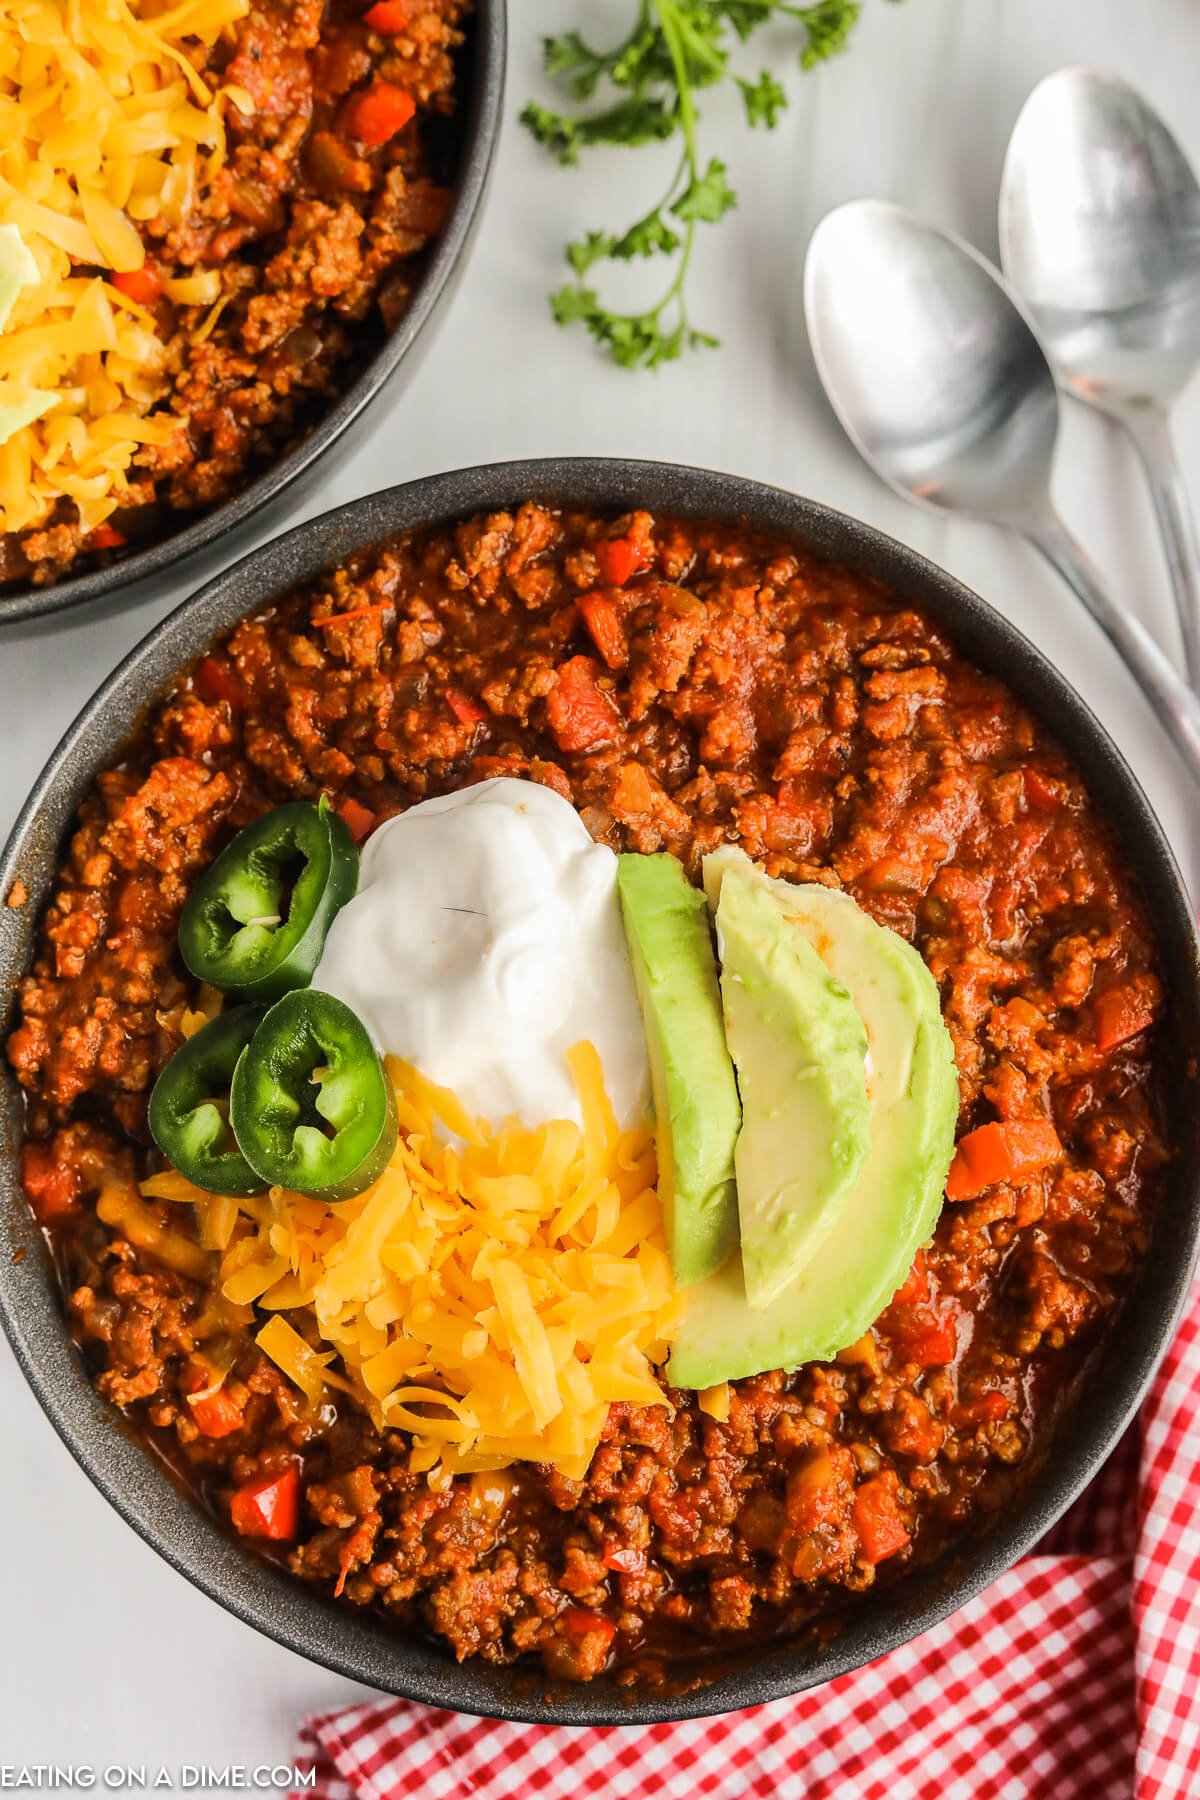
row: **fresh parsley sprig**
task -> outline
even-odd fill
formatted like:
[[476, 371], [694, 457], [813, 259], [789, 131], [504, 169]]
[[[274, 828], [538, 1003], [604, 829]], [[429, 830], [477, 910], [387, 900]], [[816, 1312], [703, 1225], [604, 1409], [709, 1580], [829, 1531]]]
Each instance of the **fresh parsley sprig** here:
[[[731, 68], [731, 53], [760, 27], [777, 20], [801, 27], [800, 66], [808, 70], [845, 48], [860, 13], [860, 0], [820, 0], [804, 6], [783, 0], [640, 0], [629, 35], [608, 51], [596, 49], [575, 30], [544, 39], [544, 65], [550, 75], [565, 84], [575, 108], [559, 111], [531, 101], [520, 116], [528, 129], [563, 165], [575, 165], [583, 151], [597, 145], [637, 146], [680, 139], [680, 156], [668, 187], [657, 203], [621, 232], [591, 230], [565, 247], [574, 278], [550, 297], [558, 324], [581, 323], [620, 367], [654, 367], [679, 357], [686, 348], [716, 345], [717, 339], [690, 323], [685, 289], [698, 224], [718, 222], [737, 203], [722, 160], [701, 158], [696, 94], [730, 79], [737, 84], [749, 126], [773, 129], [788, 100], [783, 88], [768, 68], [751, 81]], [[611, 311], [588, 278], [599, 264], [631, 262], [647, 258], [672, 259], [672, 276], [657, 302], [639, 311]]]

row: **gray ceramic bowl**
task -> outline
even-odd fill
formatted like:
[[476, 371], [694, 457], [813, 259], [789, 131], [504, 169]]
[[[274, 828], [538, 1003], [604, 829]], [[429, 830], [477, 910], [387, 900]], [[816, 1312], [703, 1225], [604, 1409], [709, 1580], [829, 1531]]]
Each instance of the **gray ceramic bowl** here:
[[193, 558], [193, 577], [206, 574], [234, 553], [248, 549], [256, 534], [246, 525], [263, 507], [287, 494], [288, 506], [295, 506], [312, 487], [320, 460], [336, 441], [346, 449], [366, 433], [370, 403], [386, 389], [393, 400], [401, 381], [413, 373], [432, 339], [432, 329], [461, 277], [487, 185], [500, 126], [505, 80], [506, 40], [506, 0], [474, 0], [468, 36], [460, 57], [460, 78], [465, 98], [456, 126], [452, 180], [455, 194], [440, 236], [431, 249], [404, 316], [332, 407], [293, 448], [225, 504], [108, 567], [73, 576], [46, 587], [0, 588], [0, 624], [52, 614], [86, 603], [131, 604], [153, 592], [149, 585]]
[[67, 732], [30, 797], [0, 863], [0, 896], [20, 877], [30, 893], [29, 905], [0, 911], [0, 992], [9, 999], [31, 956], [36, 922], [50, 891], [60, 845], [95, 774], [118, 759], [131, 722], [224, 628], [285, 589], [358, 548], [399, 530], [534, 498], [622, 510], [636, 504], [693, 515], [746, 520], [795, 537], [853, 570], [875, 576], [942, 622], [967, 654], [1007, 682], [1052, 728], [1078, 763], [1120, 836], [1157, 924], [1173, 1018], [1162, 1034], [1169, 1125], [1178, 1151], [1168, 1193], [1155, 1219], [1151, 1249], [1114, 1332], [1089, 1370], [1021, 1505], [979, 1541], [963, 1545], [952, 1557], [865, 1599], [833, 1641], [805, 1640], [758, 1649], [697, 1690], [634, 1705], [606, 1680], [549, 1696], [545, 1677], [456, 1662], [432, 1644], [391, 1634], [257, 1560], [175, 1487], [88, 1384], [67, 1334], [54, 1275], [18, 1186], [15, 1155], [22, 1109], [16, 1084], [0, 1073], [0, 1314], [27, 1379], [55, 1427], [92, 1480], [133, 1527], [175, 1567], [241, 1619], [314, 1660], [387, 1691], [463, 1712], [555, 1723], [636, 1723], [714, 1714], [792, 1694], [877, 1658], [951, 1614], [1028, 1550], [1097, 1470], [1130, 1418], [1177, 1323], [1200, 1236], [1200, 1108], [1189, 1058], [1200, 1037], [1200, 968], [1191, 908], [1167, 841], [1125, 762], [1078, 695], [1031, 644], [975, 594], [900, 543], [814, 502], [728, 476], [648, 463], [580, 460], [515, 463], [436, 476], [377, 494], [290, 531], [226, 571], [152, 631], [108, 680]]

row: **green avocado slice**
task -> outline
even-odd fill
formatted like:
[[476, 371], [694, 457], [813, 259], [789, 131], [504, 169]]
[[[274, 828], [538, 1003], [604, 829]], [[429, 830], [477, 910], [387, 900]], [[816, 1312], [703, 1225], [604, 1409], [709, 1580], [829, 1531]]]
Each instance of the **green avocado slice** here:
[[[929, 1239], [940, 1210], [954, 1142], [959, 1093], [951, 1039], [942, 1019], [937, 985], [917, 951], [894, 933], [874, 922], [850, 897], [827, 887], [771, 881], [759, 872], [755, 878], [818, 951], [829, 970], [850, 988], [868, 1037], [869, 1147], [867, 1158], [838, 1223], [800, 1274], [761, 1313], [748, 1306], [739, 1258], [734, 1254], [715, 1276], [695, 1288], [669, 1363], [668, 1378], [683, 1388], [701, 1388], [771, 1369], [831, 1359], [872, 1325], [903, 1281], [917, 1249]], [[705, 859], [705, 885], [714, 904], [731, 869], [754, 868], [739, 851], [721, 851]]]
[[727, 1038], [737, 1072], [743, 1120], [735, 1152], [742, 1266], [746, 1300], [759, 1313], [799, 1274], [834, 1227], [867, 1153], [868, 1105], [865, 1078], [867, 1038], [846, 986], [832, 973], [753, 872], [731, 867], [725, 876], [715, 913]]
[[625, 854], [618, 860], [618, 891], [647, 1039], [655, 1113], [660, 1195], [673, 1274], [680, 1284], [700, 1281], [721, 1265], [735, 1245], [737, 1226], [733, 1152], [741, 1117], [733, 1068], [725, 1041], [716, 966], [705, 896], [689, 882], [681, 863], [674, 856]]

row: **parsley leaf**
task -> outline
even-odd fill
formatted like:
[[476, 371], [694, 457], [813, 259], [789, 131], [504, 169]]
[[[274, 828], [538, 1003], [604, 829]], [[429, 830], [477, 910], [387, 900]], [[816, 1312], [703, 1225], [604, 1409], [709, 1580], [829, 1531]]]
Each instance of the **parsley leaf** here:
[[768, 70], [763, 70], [757, 82], [752, 83], [738, 76], [738, 85], [742, 93], [748, 123], [751, 127], [764, 126], [768, 129], [773, 129], [781, 112], [786, 109], [787, 99], [785, 91]]
[[[531, 99], [520, 116], [527, 129], [563, 166], [575, 165], [583, 151], [599, 145], [629, 147], [679, 139], [681, 155], [669, 185], [656, 204], [623, 231], [590, 230], [566, 246], [566, 257], [574, 278], [550, 298], [553, 316], [560, 325], [580, 325], [621, 368], [657, 367], [691, 349], [716, 346], [717, 339], [691, 324], [685, 298], [697, 226], [715, 224], [737, 204], [724, 163], [713, 157], [703, 163], [699, 152], [697, 95], [731, 80], [741, 93], [748, 125], [773, 129], [787, 104], [785, 89], [767, 68], [753, 82], [731, 67], [731, 55], [762, 26], [778, 21], [799, 27], [798, 62], [808, 70], [845, 49], [861, 12], [860, 0], [642, 0], [637, 0], [628, 35], [609, 49], [597, 48], [576, 29], [543, 40], [545, 73], [564, 87], [574, 107], [560, 112]], [[647, 258], [674, 258], [674, 272], [660, 299], [642, 311], [611, 310], [588, 279], [599, 266]]]

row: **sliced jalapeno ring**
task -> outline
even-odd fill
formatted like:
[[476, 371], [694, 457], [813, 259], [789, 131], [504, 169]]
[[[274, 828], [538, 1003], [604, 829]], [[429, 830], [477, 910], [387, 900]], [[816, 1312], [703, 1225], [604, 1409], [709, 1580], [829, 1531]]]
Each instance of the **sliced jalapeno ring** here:
[[152, 1090], [146, 1119], [154, 1139], [173, 1167], [198, 1187], [216, 1193], [240, 1198], [261, 1192], [265, 1184], [242, 1155], [229, 1121], [230, 1091], [235, 1068], [265, 1015], [263, 1008], [244, 1005], [220, 1014], [185, 1041], [166, 1064]]
[[334, 916], [356, 891], [359, 855], [345, 823], [323, 797], [319, 805], [295, 801], [266, 814], [237, 834], [196, 884], [184, 907], [179, 926], [179, 945], [184, 962], [195, 976], [242, 999], [267, 1004], [310, 982]]
[[383, 1171], [397, 1142], [396, 1098], [380, 1057], [365, 1026], [345, 1003], [330, 994], [309, 988], [288, 993], [269, 1010], [239, 1061], [232, 1081], [231, 1120], [242, 1153], [264, 1181], [332, 1201], [346, 1199], [366, 1189]]

